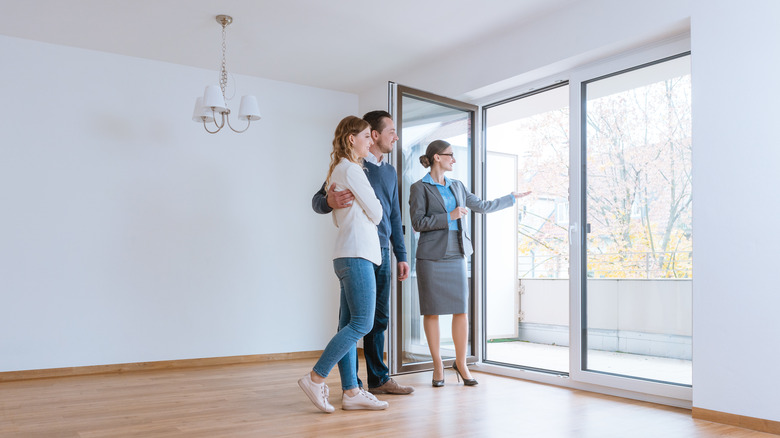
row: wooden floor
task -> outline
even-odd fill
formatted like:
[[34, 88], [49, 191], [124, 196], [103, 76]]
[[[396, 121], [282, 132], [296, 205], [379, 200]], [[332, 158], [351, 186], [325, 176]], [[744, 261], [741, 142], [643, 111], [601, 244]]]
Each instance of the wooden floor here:
[[690, 411], [480, 373], [473, 373], [480, 383], [477, 387], [465, 387], [457, 382], [452, 369], [447, 370], [445, 388], [431, 388], [431, 373], [396, 376], [396, 381], [417, 387], [415, 393], [408, 396], [378, 396], [391, 404], [386, 411], [343, 411], [337, 369], [327, 379], [331, 389], [331, 403], [338, 409], [332, 414], [320, 413], [296, 385], [297, 379], [310, 369], [315, 360], [307, 359], [177, 370], [148, 371], [122, 374], [70, 377], [0, 383], [0, 437], [287, 437], [327, 436], [350, 437], [631, 437], [777, 437], [772, 435], [690, 418]]

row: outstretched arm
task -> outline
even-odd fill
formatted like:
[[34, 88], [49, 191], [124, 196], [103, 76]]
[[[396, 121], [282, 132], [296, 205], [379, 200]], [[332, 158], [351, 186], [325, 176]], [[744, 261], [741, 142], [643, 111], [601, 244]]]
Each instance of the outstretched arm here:
[[465, 206], [477, 213], [488, 213], [498, 211], [510, 207], [514, 204], [516, 199], [526, 196], [531, 192], [519, 193], [515, 192], [493, 200], [486, 201], [471, 193], [463, 187], [462, 183], [458, 182], [465, 193]]

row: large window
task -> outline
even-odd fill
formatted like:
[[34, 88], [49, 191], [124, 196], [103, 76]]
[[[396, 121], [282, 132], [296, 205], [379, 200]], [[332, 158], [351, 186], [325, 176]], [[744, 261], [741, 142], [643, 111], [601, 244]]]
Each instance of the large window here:
[[[425, 173], [414, 164], [426, 142], [434, 138], [450, 139], [462, 164], [454, 177], [471, 181], [469, 188], [484, 199], [493, 199], [514, 191], [532, 191], [531, 195], [518, 201], [514, 207], [474, 218], [475, 253], [468, 263], [473, 294], [470, 312], [481, 336], [469, 348], [488, 370], [547, 382], [560, 381], [581, 389], [610, 388], [657, 396], [676, 406], [690, 406], [692, 378], [692, 175], [690, 40], [681, 39], [571, 70], [528, 91], [483, 102], [481, 122], [483, 143], [473, 133], [475, 106], [450, 100], [437, 101], [423, 95], [399, 93], [397, 123], [402, 129], [398, 161], [403, 206], [407, 204], [408, 185]], [[414, 263], [411, 276], [396, 292], [395, 372], [416, 371], [430, 366], [416, 306]], [[407, 246], [413, 264], [416, 239], [405, 216]], [[445, 327], [442, 323], [442, 353], [448, 359], [453, 354]]]
[[486, 338], [485, 359], [489, 361], [559, 372], [569, 372], [569, 244], [567, 236], [569, 217], [568, 199], [569, 189], [569, 86], [563, 84], [486, 106], [484, 110], [487, 198], [492, 199], [513, 191], [532, 191], [531, 195], [520, 200], [515, 208], [489, 214], [486, 218], [486, 279], [485, 302]]
[[583, 368], [592, 371], [691, 385], [692, 224], [691, 211], [691, 81], [689, 56], [682, 56], [590, 81], [583, 84], [586, 169], [584, 199], [586, 219], [584, 317], [587, 334]]

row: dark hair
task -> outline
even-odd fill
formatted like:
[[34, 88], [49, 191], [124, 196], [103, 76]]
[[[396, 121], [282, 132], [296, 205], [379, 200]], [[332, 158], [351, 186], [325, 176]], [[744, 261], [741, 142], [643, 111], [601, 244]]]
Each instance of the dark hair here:
[[452, 145], [444, 140], [434, 140], [427, 147], [425, 155], [421, 155], [419, 159], [424, 168], [428, 168], [432, 165], [434, 161], [433, 156], [440, 153]]
[[362, 118], [371, 125], [371, 130], [375, 130], [381, 133], [384, 127], [383, 118], [390, 118], [392, 121], [392, 117], [389, 112], [382, 110], [376, 110], [366, 113]]

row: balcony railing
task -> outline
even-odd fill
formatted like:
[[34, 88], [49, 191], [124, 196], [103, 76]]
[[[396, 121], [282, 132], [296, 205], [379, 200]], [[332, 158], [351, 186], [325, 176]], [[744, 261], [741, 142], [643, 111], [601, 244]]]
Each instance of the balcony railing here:
[[[588, 261], [587, 278], [659, 279], [692, 279], [692, 251], [671, 251], [669, 252], [636, 252], [589, 254]], [[520, 278], [568, 278], [569, 257], [559, 254], [537, 254], [532, 252], [526, 255], [520, 255], [518, 259], [518, 270]]]
[[[587, 323], [589, 348], [598, 350], [629, 353], [689, 360], [691, 356], [692, 315], [692, 279], [660, 280], [602, 278], [589, 280], [587, 288]], [[569, 303], [569, 281], [561, 279], [520, 279], [518, 292], [519, 306], [519, 340], [541, 344], [568, 345]]]

